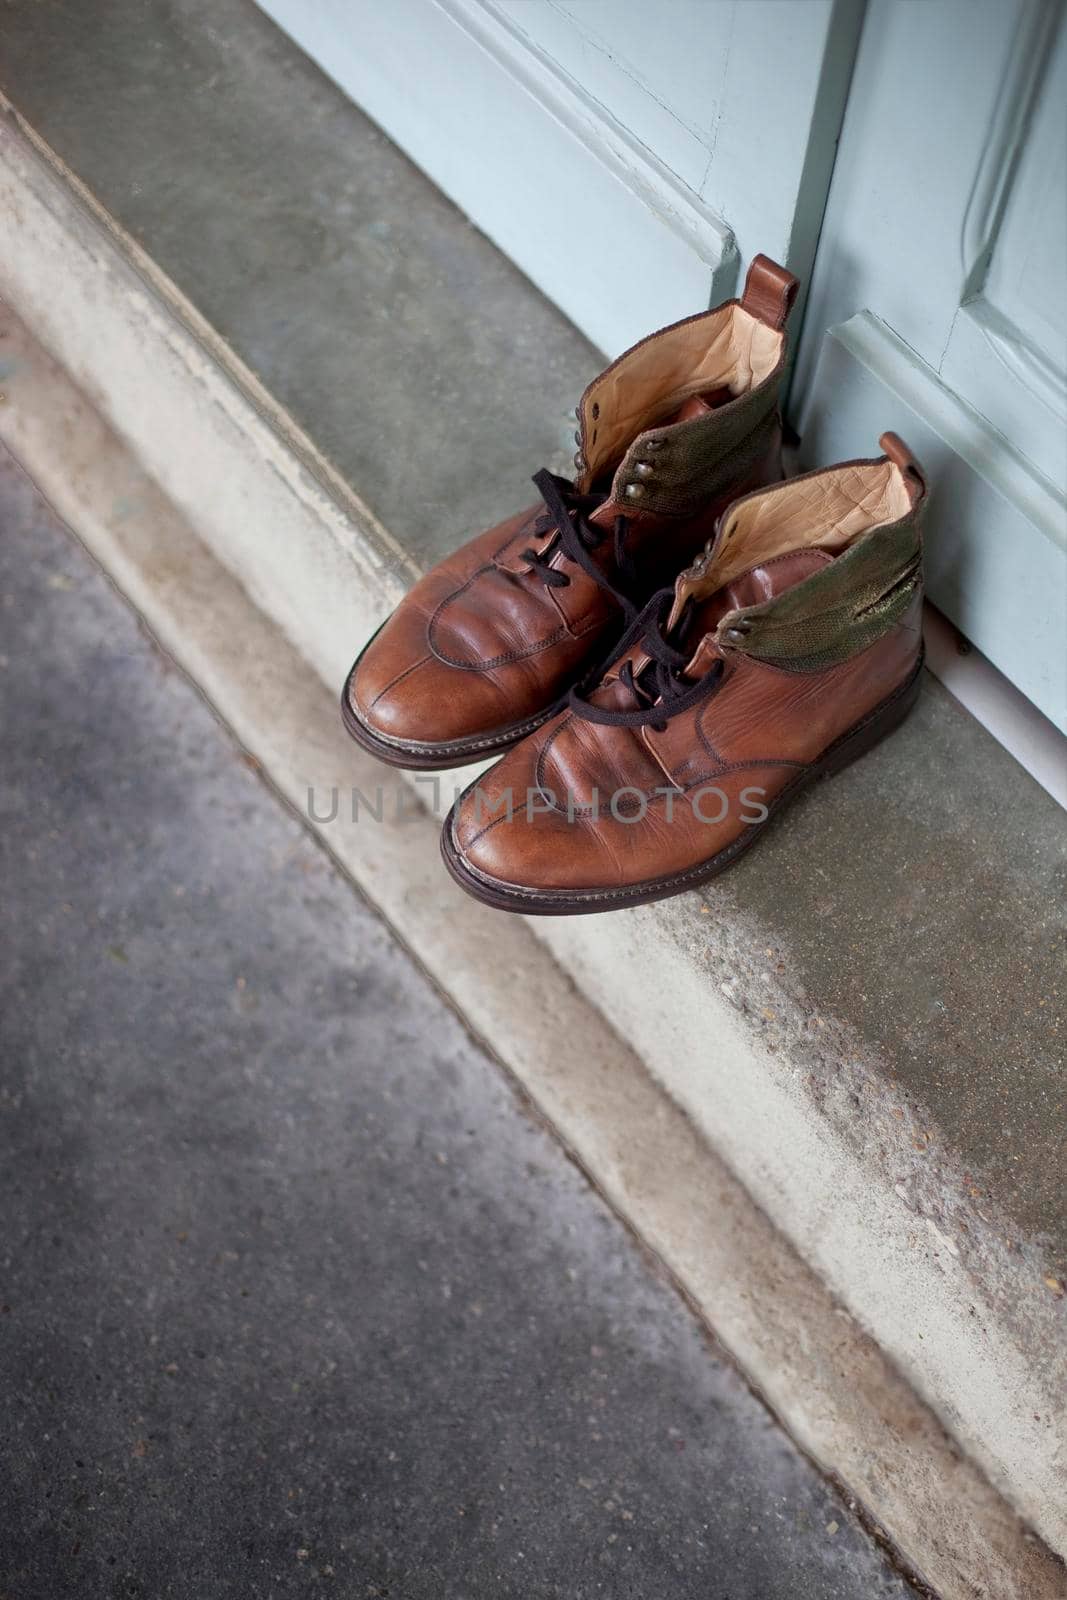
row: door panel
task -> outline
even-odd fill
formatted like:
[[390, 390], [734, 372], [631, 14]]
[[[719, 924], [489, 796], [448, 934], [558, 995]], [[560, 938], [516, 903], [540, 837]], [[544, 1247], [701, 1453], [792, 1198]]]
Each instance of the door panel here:
[[1067, 144], [1067, 23], [1059, 0], [943, 0], [919, 6], [871, 0], [859, 50], [809, 301], [793, 396], [803, 464], [874, 451], [878, 432], [895, 427], [926, 460], [935, 484], [928, 531], [930, 599], [1061, 728], [1067, 728], [1067, 328], [1064, 311], [1067, 204], [1063, 175]]
[[862, 14], [862, 0], [678, 0], [651, 6], [647, 0], [388, 0], [258, 0], [262, 6], [609, 356], [666, 322], [691, 314], [733, 293], [742, 267], [759, 250], [784, 261], [807, 282]]
[[516, 0], [500, 0], [499, 10], [537, 48], [669, 167], [692, 192], [699, 195], [712, 158], [735, 8], [715, 0], [672, 0], [667, 27], [662, 8], [625, 0], [560, 0], [547, 4]]
[[1056, 28], [1054, 8], [1031, 7], [1017, 38], [1015, 67], [1022, 95], [1006, 107], [1029, 123], [1022, 131], [1021, 147], [1002, 135], [989, 141], [981, 183], [964, 224], [965, 265], [969, 256], [973, 294], [965, 299], [948, 335], [941, 367], [942, 378], [967, 397], [1053, 481], [1063, 481], [1067, 434], [1067, 144], [1063, 133], [1067, 97], [1067, 25]]

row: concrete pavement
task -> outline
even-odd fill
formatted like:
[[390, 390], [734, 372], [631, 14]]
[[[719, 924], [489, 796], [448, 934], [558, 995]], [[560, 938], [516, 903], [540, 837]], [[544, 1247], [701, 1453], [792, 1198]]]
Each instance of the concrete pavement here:
[[911, 1593], [837, 1497], [786, 1438], [551, 1139], [530, 1118], [447, 1005], [292, 816], [270, 794], [192, 688], [168, 664], [16, 466], [0, 461], [0, 807], [3, 896], [0, 917], [0, 1184], [5, 1229], [0, 1254], [0, 1594], [15, 1600], [76, 1596], [277, 1597], [317, 1590], [346, 1597], [712, 1597], [724, 1600], [861, 1600]]

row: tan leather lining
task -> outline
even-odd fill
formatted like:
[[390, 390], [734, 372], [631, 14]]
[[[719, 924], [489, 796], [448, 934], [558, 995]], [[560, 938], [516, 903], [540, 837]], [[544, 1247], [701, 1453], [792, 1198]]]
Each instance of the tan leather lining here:
[[839, 468], [796, 479], [739, 502], [725, 520], [711, 560], [703, 571], [693, 573], [685, 593], [696, 601], [708, 597], [743, 572], [790, 551], [813, 547], [837, 554], [874, 527], [899, 520], [911, 510], [912, 494], [904, 474], [894, 462], [885, 459], [845, 464]]
[[756, 318], [733, 301], [709, 313], [668, 328], [637, 345], [590, 385], [582, 399], [583, 447], [589, 477], [616, 464], [635, 436], [673, 416], [690, 396], [725, 387], [734, 399], [763, 382], [777, 367], [783, 354], [784, 334]]

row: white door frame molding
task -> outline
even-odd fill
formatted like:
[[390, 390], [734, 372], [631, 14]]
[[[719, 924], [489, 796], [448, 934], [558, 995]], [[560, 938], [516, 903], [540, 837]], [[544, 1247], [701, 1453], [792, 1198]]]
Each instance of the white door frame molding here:
[[602, 167], [634, 191], [666, 228], [675, 234], [714, 275], [727, 265], [736, 270], [734, 234], [717, 214], [614, 116], [534, 42], [526, 38], [497, 0], [434, 0], [437, 5], [507, 73], [541, 109], [549, 112]]

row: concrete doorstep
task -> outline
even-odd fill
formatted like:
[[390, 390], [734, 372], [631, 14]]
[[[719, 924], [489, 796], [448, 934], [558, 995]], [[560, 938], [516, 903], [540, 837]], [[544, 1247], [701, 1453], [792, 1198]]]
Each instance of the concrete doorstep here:
[[[467, 902], [439, 870], [435, 822], [416, 807], [390, 805], [381, 824], [340, 815], [317, 825], [321, 838], [535, 1103], [611, 1204], [649, 1246], [802, 1446], [848, 1488], [915, 1577], [943, 1596], [1043, 1597], [1063, 1594], [1063, 1564], [1040, 1539], [1061, 1537], [1065, 1499], [1057, 1441], [1063, 1380], [1062, 1301], [1042, 1247], [991, 1212], [981, 1235], [953, 1181], [951, 1150], [931, 1173], [934, 1131], [840, 1024], [800, 1006], [784, 944], [753, 971], [745, 917], [727, 901], [695, 900], [637, 915], [535, 929]], [[9, 118], [0, 139], [0, 198], [18, 222], [3, 267], [4, 440], [282, 793], [309, 822], [309, 797], [352, 794], [396, 793], [394, 780], [339, 735], [335, 691], [352, 650], [403, 591], [410, 569], [396, 545], [193, 308], [72, 179]], [[847, 1136], [840, 1118], [855, 1093], [867, 1098], [863, 1139]]]

